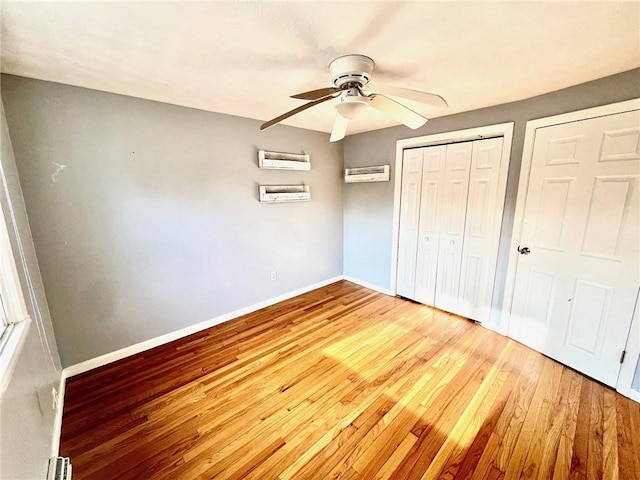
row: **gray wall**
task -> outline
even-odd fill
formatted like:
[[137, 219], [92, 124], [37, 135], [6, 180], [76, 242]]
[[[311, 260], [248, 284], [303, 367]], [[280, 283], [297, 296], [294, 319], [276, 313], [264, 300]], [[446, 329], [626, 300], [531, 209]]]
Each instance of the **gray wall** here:
[[[31, 235], [3, 110], [0, 102], [1, 153], [0, 161], [7, 183], [0, 181], [0, 204], [9, 232], [28, 311], [33, 321], [10, 383], [0, 400], [0, 479], [42, 479], [46, 477], [48, 461], [52, 450], [55, 412], [52, 407], [51, 386], [58, 388], [60, 377], [60, 363]], [[31, 285], [31, 291], [26, 285]], [[14, 215], [9, 214], [13, 209]], [[19, 253], [22, 248], [23, 256]]]
[[390, 182], [345, 185], [344, 201], [344, 274], [384, 289], [390, 288], [393, 218], [395, 150], [397, 140], [500, 123], [515, 122], [509, 174], [508, 178], [500, 253], [496, 282], [497, 293], [493, 303], [500, 305], [503, 295], [505, 270], [514, 212], [526, 124], [529, 120], [568, 112], [640, 97], [640, 68], [608, 77], [526, 100], [454, 115], [432, 119], [423, 127], [414, 131], [404, 127], [394, 127], [346, 137], [344, 149], [345, 167], [387, 164], [392, 166]]
[[[342, 274], [342, 144], [329, 144], [327, 134], [281, 126], [259, 133], [257, 121], [14, 76], [3, 76], [2, 89], [8, 124], [63, 365], [72, 365]], [[257, 149], [310, 153], [312, 164], [311, 172], [260, 170], [257, 165]], [[258, 184], [303, 183], [311, 185], [311, 202], [270, 205], [258, 203]], [[270, 281], [270, 271], [277, 271], [277, 281]]]

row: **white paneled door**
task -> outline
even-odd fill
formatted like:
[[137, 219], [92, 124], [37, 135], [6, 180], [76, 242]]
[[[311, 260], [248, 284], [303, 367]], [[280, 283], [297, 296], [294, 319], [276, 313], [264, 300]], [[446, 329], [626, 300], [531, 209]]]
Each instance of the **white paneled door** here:
[[447, 147], [443, 145], [423, 148], [422, 192], [420, 200], [420, 213], [416, 267], [415, 294], [412, 298], [419, 302], [429, 305], [435, 305], [436, 277], [440, 239], [440, 210], [443, 204], [442, 196], [444, 191], [443, 184], [446, 180], [445, 162]]
[[509, 331], [510, 336], [610, 386], [615, 386], [620, 366], [620, 356], [626, 342], [640, 286], [640, 112], [633, 111], [536, 129], [520, 245]]
[[500, 195], [499, 186], [503, 141], [501, 137], [474, 142], [469, 181], [469, 189], [464, 234], [464, 247], [462, 256], [458, 302], [456, 313], [469, 318], [485, 321], [489, 319], [492, 301], [502, 217], [504, 198]]
[[418, 148], [404, 151], [401, 193], [401, 203], [398, 254], [398, 268], [397, 293], [408, 298], [414, 298], [415, 288], [416, 256], [417, 249], [421, 191], [422, 185], [423, 149]]
[[468, 191], [469, 174], [473, 147], [472, 141], [447, 145], [443, 189], [440, 196], [439, 216], [440, 230], [440, 244], [438, 254], [438, 266], [435, 299], [435, 307], [458, 314], [457, 310], [463, 247]]

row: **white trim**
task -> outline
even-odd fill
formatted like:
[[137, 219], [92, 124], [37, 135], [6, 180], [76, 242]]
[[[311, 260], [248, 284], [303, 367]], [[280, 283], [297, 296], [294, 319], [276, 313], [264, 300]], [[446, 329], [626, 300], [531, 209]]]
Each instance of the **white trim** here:
[[527, 126], [531, 125], [535, 129], [543, 127], [575, 122], [587, 119], [617, 114], [640, 109], [640, 97], [626, 101], [575, 111], [565, 113], [548, 117], [543, 117], [528, 121]]
[[[514, 126], [514, 122], [505, 123], [447, 132], [399, 140], [396, 143], [396, 158], [394, 174], [395, 178], [393, 209], [393, 222], [391, 264], [391, 273], [389, 295], [395, 295], [397, 291], [397, 266], [400, 214], [400, 201], [403, 154], [404, 149], [482, 139], [502, 136], [504, 140], [502, 152], [502, 159], [508, 159], [501, 166], [500, 181], [504, 181], [505, 189], [509, 165]], [[492, 310], [491, 321], [495, 321], [495, 316], [500, 314]]]
[[344, 276], [340, 275], [284, 294], [219, 316], [164, 335], [135, 344], [70, 366], [63, 369], [62, 376], [68, 378], [103, 366], [187, 336], [228, 321], [240, 316], [248, 314], [277, 303], [342, 280]]
[[57, 408], [55, 413], [54, 422], [51, 457], [55, 457], [59, 456], [59, 449], [60, 445], [63, 416], [64, 406], [64, 400], [66, 388], [66, 379], [63, 373], [61, 373], [58, 389], [58, 397]]
[[637, 298], [632, 322], [625, 348], [625, 359], [621, 366], [616, 385], [616, 389], [619, 393], [640, 403], [640, 391], [632, 388], [633, 381], [640, 358], [640, 294]]
[[17, 323], [9, 325], [4, 333], [7, 337], [0, 351], [0, 398], [9, 384], [14, 370], [29, 332], [31, 320], [28, 315], [25, 319]]
[[[0, 296], [2, 304], [0, 308], [4, 308], [4, 316], [9, 325], [0, 324], [0, 335], [2, 342], [0, 346], [0, 396], [4, 393], [8, 385], [27, 337], [31, 319], [28, 314], [15, 259], [9, 236], [9, 225], [5, 220], [4, 211], [0, 207]], [[15, 226], [12, 207], [7, 186], [3, 167], [0, 162], [0, 178], [6, 197], [10, 218]], [[19, 235], [17, 237], [18, 247], [21, 248]]]
[[504, 314], [500, 328], [501, 333], [508, 332], [510, 321], [518, 258], [517, 248], [520, 243], [524, 218], [525, 204], [532, 159], [536, 129], [550, 126], [573, 122], [640, 109], [640, 98], [612, 104], [528, 121], [526, 127], [518, 188], [517, 193], [511, 241], [508, 260], [502, 309]]
[[343, 276], [344, 280], [351, 282], [363, 287], [382, 293], [386, 295], [392, 295], [389, 289], [381, 287], [377, 285], [366, 282], [349, 276]]
[[390, 295], [397, 295], [397, 269], [398, 259], [399, 237], [400, 211], [401, 188], [402, 182], [402, 166], [404, 146], [401, 142], [407, 141], [405, 140], [400, 140], [396, 142], [396, 160], [394, 170], [394, 187], [393, 210], [391, 266], [390, 275]]

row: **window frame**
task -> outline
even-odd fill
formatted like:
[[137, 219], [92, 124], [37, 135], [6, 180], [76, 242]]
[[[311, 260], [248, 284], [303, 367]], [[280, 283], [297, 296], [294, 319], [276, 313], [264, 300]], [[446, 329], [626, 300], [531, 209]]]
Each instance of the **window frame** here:
[[8, 225], [3, 212], [0, 208], [0, 306], [3, 310], [3, 318], [0, 333], [0, 396], [4, 393], [9, 383], [27, 336], [31, 320], [26, 305], [11, 242], [9, 235]]

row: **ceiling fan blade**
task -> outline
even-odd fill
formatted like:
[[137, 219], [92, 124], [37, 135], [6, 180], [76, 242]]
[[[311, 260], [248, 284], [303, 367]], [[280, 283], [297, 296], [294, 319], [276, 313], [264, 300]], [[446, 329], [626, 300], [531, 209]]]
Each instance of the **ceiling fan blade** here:
[[333, 128], [331, 133], [330, 142], [333, 142], [341, 140], [345, 137], [349, 120], [341, 116], [340, 114], [336, 113], [336, 117], [334, 121]]
[[314, 90], [293, 95], [289, 98], [293, 98], [307, 100], [315, 100], [329, 96], [343, 91], [343, 88], [330, 87]]
[[382, 95], [372, 95], [373, 98], [370, 103], [372, 107], [386, 114], [409, 127], [409, 128], [416, 129], [424, 125], [427, 121], [427, 119], [412, 110], [389, 98]]
[[375, 83], [374, 85], [370, 85], [369, 88], [375, 93], [379, 93], [385, 95], [389, 95], [402, 98], [443, 108], [447, 108], [448, 106], [447, 102], [442, 97], [438, 95], [420, 91], [399, 87]]
[[329, 95], [328, 97], [322, 98], [318, 100], [312, 101], [285, 113], [271, 120], [264, 123], [260, 126], [260, 130], [264, 130], [278, 123], [287, 118], [303, 111], [307, 109], [316, 105], [332, 99]]

